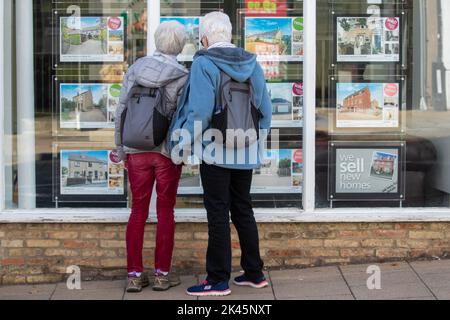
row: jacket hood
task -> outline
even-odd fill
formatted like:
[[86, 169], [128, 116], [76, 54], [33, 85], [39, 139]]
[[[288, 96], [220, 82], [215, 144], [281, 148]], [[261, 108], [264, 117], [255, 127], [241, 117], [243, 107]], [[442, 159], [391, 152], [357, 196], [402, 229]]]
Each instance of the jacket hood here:
[[142, 86], [150, 88], [156, 88], [163, 87], [172, 82], [188, 75], [189, 71], [184, 67], [177, 63], [176, 59], [164, 55], [157, 52], [152, 56], [147, 57], [140, 59], [136, 65], [134, 70], [136, 82]]
[[256, 55], [250, 53], [241, 48], [231, 47], [219, 47], [206, 50], [202, 50], [197, 53], [194, 59], [201, 56], [207, 57], [209, 59], [220, 69], [236, 81], [241, 82], [247, 81], [252, 75], [257, 65]]

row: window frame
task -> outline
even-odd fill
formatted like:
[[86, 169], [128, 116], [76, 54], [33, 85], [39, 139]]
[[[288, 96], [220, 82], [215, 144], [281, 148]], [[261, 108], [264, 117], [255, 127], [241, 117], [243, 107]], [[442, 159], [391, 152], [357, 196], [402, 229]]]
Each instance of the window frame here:
[[5, 175], [4, 156], [6, 152], [4, 134], [5, 136], [5, 118], [4, 114], [5, 108], [5, 76], [6, 78], [5, 69], [5, 54], [4, 52], [5, 48], [4, 44], [5, 40], [6, 22], [4, 18], [5, 14], [5, 0], [0, 3], [0, 66], [0, 76], [1, 74], [0, 83], [0, 144], [1, 148], [0, 161], [0, 212], [4, 210], [6, 205], [5, 202], [6, 197], [5, 188]]

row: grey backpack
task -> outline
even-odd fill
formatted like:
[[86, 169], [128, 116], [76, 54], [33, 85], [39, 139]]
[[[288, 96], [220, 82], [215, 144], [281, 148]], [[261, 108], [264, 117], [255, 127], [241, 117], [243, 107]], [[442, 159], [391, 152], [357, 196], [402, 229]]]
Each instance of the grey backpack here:
[[231, 149], [239, 149], [247, 147], [256, 142], [259, 138], [259, 125], [262, 115], [260, 111], [256, 106], [252, 84], [250, 78], [247, 82], [241, 83], [236, 81], [221, 70], [221, 81], [219, 90], [217, 91], [216, 102], [212, 119], [212, 128], [218, 130], [222, 133], [225, 147]]
[[121, 131], [122, 145], [130, 148], [150, 151], [159, 146], [163, 143], [167, 136], [170, 124], [170, 115], [165, 114], [164, 92], [164, 88], [148, 88], [137, 85], [130, 90], [125, 107], [121, 117]]

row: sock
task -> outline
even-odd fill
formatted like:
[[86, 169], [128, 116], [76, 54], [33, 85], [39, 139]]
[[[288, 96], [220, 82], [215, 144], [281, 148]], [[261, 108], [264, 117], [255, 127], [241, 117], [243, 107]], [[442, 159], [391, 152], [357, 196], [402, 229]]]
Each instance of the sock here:
[[165, 276], [166, 276], [170, 273], [168, 272], [164, 272], [159, 269], [157, 269], [156, 271], [155, 269], [155, 274], [161, 274]]
[[128, 275], [130, 276], [139, 277], [143, 274], [141, 272], [137, 272], [133, 271], [134, 272], [129, 272]]

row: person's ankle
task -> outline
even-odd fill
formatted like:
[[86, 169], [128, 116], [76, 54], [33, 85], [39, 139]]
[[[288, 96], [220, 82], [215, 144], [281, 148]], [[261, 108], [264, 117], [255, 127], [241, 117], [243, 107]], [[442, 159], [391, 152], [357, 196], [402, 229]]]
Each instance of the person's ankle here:
[[155, 271], [155, 275], [159, 275], [168, 276], [169, 274], [169, 272], [162, 271], [161, 269], [156, 269]]

